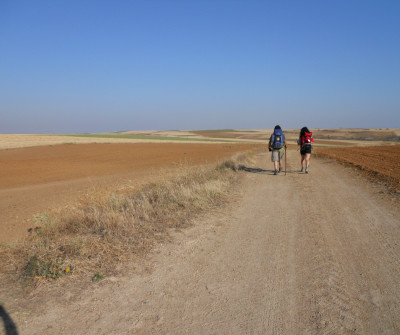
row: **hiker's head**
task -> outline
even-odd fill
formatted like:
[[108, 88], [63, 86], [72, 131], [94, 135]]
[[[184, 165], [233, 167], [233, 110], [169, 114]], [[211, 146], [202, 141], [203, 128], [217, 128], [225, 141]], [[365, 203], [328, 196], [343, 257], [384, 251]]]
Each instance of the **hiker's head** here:
[[280, 129], [282, 128], [278, 125], [276, 125], [274, 129], [274, 130], [279, 129]]
[[300, 132], [300, 136], [302, 136], [306, 133], [304, 132], [310, 132], [308, 128], [307, 127], [303, 127]]

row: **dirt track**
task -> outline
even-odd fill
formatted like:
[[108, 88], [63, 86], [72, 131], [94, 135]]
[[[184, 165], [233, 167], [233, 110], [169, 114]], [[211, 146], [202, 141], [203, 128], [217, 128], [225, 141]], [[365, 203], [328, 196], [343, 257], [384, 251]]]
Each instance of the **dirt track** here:
[[273, 176], [269, 170], [271, 162], [263, 156], [248, 170], [233, 204], [198, 221], [193, 228], [176, 233], [175, 243], [159, 246], [143, 265], [127, 272], [124, 278], [108, 278], [98, 284], [90, 285], [83, 294], [72, 285], [60, 284], [59, 288], [44, 292], [58, 298], [57, 303], [43, 295], [43, 301], [32, 311], [10, 312], [21, 334], [303, 334], [400, 334], [400, 239], [399, 208], [388, 199], [379, 196], [379, 187], [354, 176], [350, 170], [329, 161], [313, 160], [310, 175], [298, 174], [298, 153], [292, 150], [289, 154], [288, 176]]

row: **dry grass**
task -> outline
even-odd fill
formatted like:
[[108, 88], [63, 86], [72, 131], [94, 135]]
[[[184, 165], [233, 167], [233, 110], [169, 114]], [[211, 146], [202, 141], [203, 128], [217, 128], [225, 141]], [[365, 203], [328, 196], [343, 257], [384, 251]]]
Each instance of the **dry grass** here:
[[190, 226], [193, 217], [203, 211], [219, 205], [228, 199], [231, 186], [239, 179], [238, 165], [248, 159], [249, 155], [242, 155], [220, 164], [216, 167], [206, 167], [196, 168], [182, 167], [179, 175], [156, 184], [150, 184], [137, 191], [121, 191], [110, 194], [96, 194], [89, 196], [78, 205], [56, 213], [46, 213], [36, 216], [37, 227], [32, 232], [31, 236], [21, 245], [0, 248], [1, 273], [20, 277], [31, 283], [41, 279], [55, 279], [67, 274], [88, 275], [96, 279], [115, 270], [117, 264], [147, 253], [158, 242], [168, 239], [170, 228]]

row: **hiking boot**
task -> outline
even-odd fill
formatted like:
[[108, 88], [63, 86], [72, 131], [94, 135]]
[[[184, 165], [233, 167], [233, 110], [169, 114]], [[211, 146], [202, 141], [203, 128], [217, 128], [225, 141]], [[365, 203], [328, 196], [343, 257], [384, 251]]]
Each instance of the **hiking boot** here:
[[282, 172], [282, 168], [279, 168], [279, 173]]
[[306, 174], [310, 173], [309, 172], [308, 168], [306, 168], [305, 171]]
[[305, 171], [304, 170], [303, 166], [300, 171], [301, 172]]
[[278, 174], [278, 170], [275, 170], [274, 173], [274, 175], [277, 175]]

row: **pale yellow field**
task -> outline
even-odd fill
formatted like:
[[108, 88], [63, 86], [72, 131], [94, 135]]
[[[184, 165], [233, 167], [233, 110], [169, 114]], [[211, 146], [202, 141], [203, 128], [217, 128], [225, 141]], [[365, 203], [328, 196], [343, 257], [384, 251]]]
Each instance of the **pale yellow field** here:
[[[160, 143], [161, 140], [164, 143], [174, 143], [178, 141], [174, 140], [135, 139], [123, 138], [102, 138], [80, 137], [67, 136], [47, 135], [25, 134], [0, 134], [0, 150], [5, 149], [29, 147], [64, 144], [78, 144], [101, 143]], [[192, 141], [188, 140], [179, 141], [179, 143], [189, 143]], [[215, 143], [221, 142], [216, 139]]]

